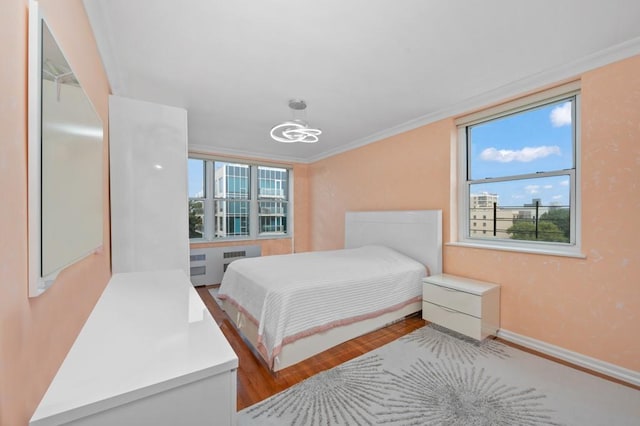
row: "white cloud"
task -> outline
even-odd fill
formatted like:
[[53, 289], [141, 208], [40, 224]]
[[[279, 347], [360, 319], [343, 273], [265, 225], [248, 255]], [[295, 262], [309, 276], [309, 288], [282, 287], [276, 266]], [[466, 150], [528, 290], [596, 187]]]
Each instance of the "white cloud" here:
[[570, 125], [572, 121], [572, 113], [571, 102], [566, 102], [560, 106], [555, 107], [550, 114], [550, 119], [553, 127], [561, 127], [566, 125]]
[[539, 193], [539, 190], [540, 186], [538, 185], [528, 185], [524, 188], [526, 192], [533, 195]]
[[552, 189], [553, 187], [553, 185], [549, 184], [545, 185], [542, 187], [545, 189]]
[[563, 199], [563, 195], [555, 195], [553, 196], [552, 197], [553, 200], [558, 200]]
[[568, 186], [569, 184], [569, 180], [563, 180], [565, 181], [561, 181], [560, 184], [562, 186]]
[[523, 162], [528, 162], [554, 154], [555, 155], [560, 155], [562, 150], [557, 146], [540, 146], [538, 147], [526, 147], [520, 150], [497, 149], [493, 147], [483, 150], [480, 155], [480, 159], [487, 161], [495, 161], [505, 163], [514, 161]]

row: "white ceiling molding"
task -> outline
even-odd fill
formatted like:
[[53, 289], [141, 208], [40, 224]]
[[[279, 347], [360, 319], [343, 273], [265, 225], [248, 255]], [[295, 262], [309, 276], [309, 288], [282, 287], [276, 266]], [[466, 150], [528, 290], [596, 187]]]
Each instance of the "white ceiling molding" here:
[[290, 164], [294, 163], [303, 164], [311, 163], [305, 158], [301, 157], [266, 154], [262, 152], [254, 152], [242, 150], [237, 150], [219, 147], [213, 147], [209, 145], [195, 144], [189, 144], [188, 148], [189, 154], [197, 154], [235, 158], [243, 159], [266, 160], [281, 163], [286, 163]]
[[[308, 164], [443, 119], [456, 116], [580, 76], [584, 72], [640, 53], [640, 2], [636, 0], [564, 0], [555, 3], [488, 0], [481, 2], [425, 2], [421, 0], [404, 0], [402, 8], [386, 0], [367, 0], [365, 8], [359, 0], [329, 0], [319, 3], [292, 0], [240, 2], [195, 1], [188, 7], [172, 0], [83, 0], [112, 91], [116, 95], [188, 109], [190, 146], [201, 151]], [[270, 129], [286, 115], [288, 99], [307, 99], [313, 108], [308, 119], [323, 132], [318, 144], [277, 144], [269, 138]]]
[[537, 74], [490, 91], [455, 105], [393, 127], [383, 131], [351, 142], [343, 146], [323, 153], [307, 160], [311, 163], [379, 141], [394, 136], [407, 132], [443, 119], [455, 117], [527, 93], [546, 86], [572, 79], [577, 78], [584, 73], [602, 66], [640, 54], [640, 37], [638, 37], [576, 61], [548, 71]]
[[99, 1], [83, 0], [85, 11], [91, 23], [94, 35], [100, 34], [100, 38], [96, 37], [97, 46], [104, 66], [106, 71], [111, 90], [111, 94], [116, 95], [120, 95], [127, 92], [124, 86], [124, 81], [120, 73], [122, 68], [118, 62], [113, 46], [115, 45], [113, 38], [113, 33], [108, 30], [114, 26], [109, 22], [109, 15], [105, 10], [106, 5]]
[[[640, 37], [638, 37], [589, 56], [549, 71], [537, 74], [501, 87], [453, 106], [368, 136], [351, 142], [342, 146], [307, 159], [302, 157], [265, 155], [264, 153], [224, 149], [215, 149], [215, 153], [239, 157], [263, 158], [270, 160], [303, 163], [312, 163], [394, 136], [407, 132], [443, 119], [453, 117], [515, 97], [548, 85], [579, 77], [583, 73], [614, 62], [640, 54]], [[211, 152], [211, 147], [204, 145], [190, 145], [190, 149], [204, 153]]]

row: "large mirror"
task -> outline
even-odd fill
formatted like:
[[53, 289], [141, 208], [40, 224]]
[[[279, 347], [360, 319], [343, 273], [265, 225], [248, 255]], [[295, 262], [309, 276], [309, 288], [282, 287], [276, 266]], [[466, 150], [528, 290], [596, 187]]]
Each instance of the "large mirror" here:
[[54, 282], [59, 272], [70, 265], [93, 253], [102, 246], [103, 228], [103, 178], [103, 124], [80, 84], [40, 11], [36, 1], [30, 1], [29, 38], [29, 273], [29, 296], [38, 296]]

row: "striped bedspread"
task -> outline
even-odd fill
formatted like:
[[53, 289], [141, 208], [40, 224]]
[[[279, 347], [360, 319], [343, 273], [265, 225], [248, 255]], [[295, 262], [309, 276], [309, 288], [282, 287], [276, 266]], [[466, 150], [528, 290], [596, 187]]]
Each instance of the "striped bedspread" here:
[[300, 338], [338, 326], [354, 322], [395, 310], [421, 299], [421, 279], [426, 276], [426, 268], [418, 262], [389, 248], [380, 246], [366, 246], [362, 248], [271, 256], [237, 260], [230, 264], [223, 278], [219, 291], [219, 297], [232, 304], [256, 324], [258, 331], [258, 349], [271, 366], [283, 346]]

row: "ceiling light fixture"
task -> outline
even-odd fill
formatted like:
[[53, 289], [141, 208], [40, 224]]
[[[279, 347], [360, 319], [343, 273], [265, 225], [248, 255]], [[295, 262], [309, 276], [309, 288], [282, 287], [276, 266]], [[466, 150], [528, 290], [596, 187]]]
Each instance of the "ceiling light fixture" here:
[[310, 128], [306, 120], [300, 117], [296, 118], [296, 114], [302, 115], [307, 106], [305, 100], [291, 99], [288, 104], [294, 116], [292, 120], [284, 122], [273, 127], [270, 132], [271, 137], [276, 141], [284, 143], [292, 143], [296, 142], [309, 143], [314, 143], [319, 141], [318, 136], [323, 132], [319, 129]]

